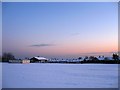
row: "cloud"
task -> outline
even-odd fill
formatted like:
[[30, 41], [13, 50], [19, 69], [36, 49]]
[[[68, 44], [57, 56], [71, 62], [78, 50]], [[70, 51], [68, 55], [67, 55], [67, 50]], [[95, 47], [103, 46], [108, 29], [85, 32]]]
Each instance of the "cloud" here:
[[55, 46], [52, 44], [33, 44], [35, 45], [30, 45], [30, 47], [42, 47], [51, 46]]

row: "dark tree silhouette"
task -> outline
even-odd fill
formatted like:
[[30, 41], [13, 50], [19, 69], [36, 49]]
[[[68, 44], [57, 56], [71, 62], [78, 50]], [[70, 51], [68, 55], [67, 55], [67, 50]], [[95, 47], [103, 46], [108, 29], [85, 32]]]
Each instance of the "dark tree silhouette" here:
[[14, 60], [15, 58], [13, 54], [11, 53], [3, 53], [2, 58], [3, 63], [4, 62], [8, 62], [8, 60]]
[[119, 55], [117, 54], [113, 54], [113, 57], [111, 57], [115, 60], [119, 60]]
[[101, 56], [98, 57], [101, 58]]
[[88, 59], [88, 56], [85, 56], [84, 60]]
[[2, 57], [0, 55], [0, 62], [2, 62]]
[[79, 60], [83, 58], [81, 57], [78, 58]]
[[109, 60], [108, 57], [105, 57], [104, 60]]
[[94, 56], [90, 56], [89, 59], [90, 60], [94, 60]]

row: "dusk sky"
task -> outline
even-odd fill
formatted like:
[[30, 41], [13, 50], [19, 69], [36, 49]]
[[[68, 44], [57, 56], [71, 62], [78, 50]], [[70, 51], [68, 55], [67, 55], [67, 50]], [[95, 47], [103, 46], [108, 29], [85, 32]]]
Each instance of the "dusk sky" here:
[[101, 2], [96, 3], [92, 2], [88, 3], [88, 2], [71, 3], [67, 2], [61, 3], [52, 3], [54, 2], [46, 3], [41, 2], [33, 3], [34, 2], [12, 3], [4, 2], [3, 5], [3, 35], [3, 43], [2, 41], [3, 47], [3, 52], [9, 52], [13, 53], [16, 57], [20, 58], [38, 56], [42, 56], [50, 58], [51, 57], [76, 57], [80, 56], [99, 55], [111, 55], [113, 51], [114, 52], [118, 52], [118, 9], [117, 2], [107, 2], [99, 3]]

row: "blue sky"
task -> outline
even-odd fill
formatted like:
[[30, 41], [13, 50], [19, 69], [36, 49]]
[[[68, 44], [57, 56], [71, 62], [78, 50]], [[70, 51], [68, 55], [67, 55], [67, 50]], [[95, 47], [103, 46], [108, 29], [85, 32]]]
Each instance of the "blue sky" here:
[[4, 2], [3, 5], [3, 52], [11, 52], [17, 57], [21, 58], [26, 57], [30, 57], [40, 55], [38, 56], [53, 57], [67, 57], [65, 56], [71, 57], [75, 57], [83, 55], [84, 56], [91, 54], [98, 54], [103, 55], [101, 54], [106, 53], [108, 55], [112, 54], [109, 52], [115, 52], [117, 51], [118, 37], [118, 9], [117, 2], [112, 2], [96, 3], [90, 2], [92, 3], [85, 3], [81, 2], [77, 3], [68, 3], [70, 2], [64, 3], [52, 3], [54, 2], [49, 3], [45, 3], [41, 2], [37, 3], [30, 2], [16, 3], [12, 3]]

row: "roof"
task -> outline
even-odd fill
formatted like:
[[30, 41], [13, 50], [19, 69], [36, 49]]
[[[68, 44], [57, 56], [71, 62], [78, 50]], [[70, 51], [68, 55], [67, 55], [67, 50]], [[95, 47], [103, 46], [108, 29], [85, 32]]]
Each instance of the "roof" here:
[[33, 57], [39, 60], [49, 60], [47, 58], [41, 57]]

